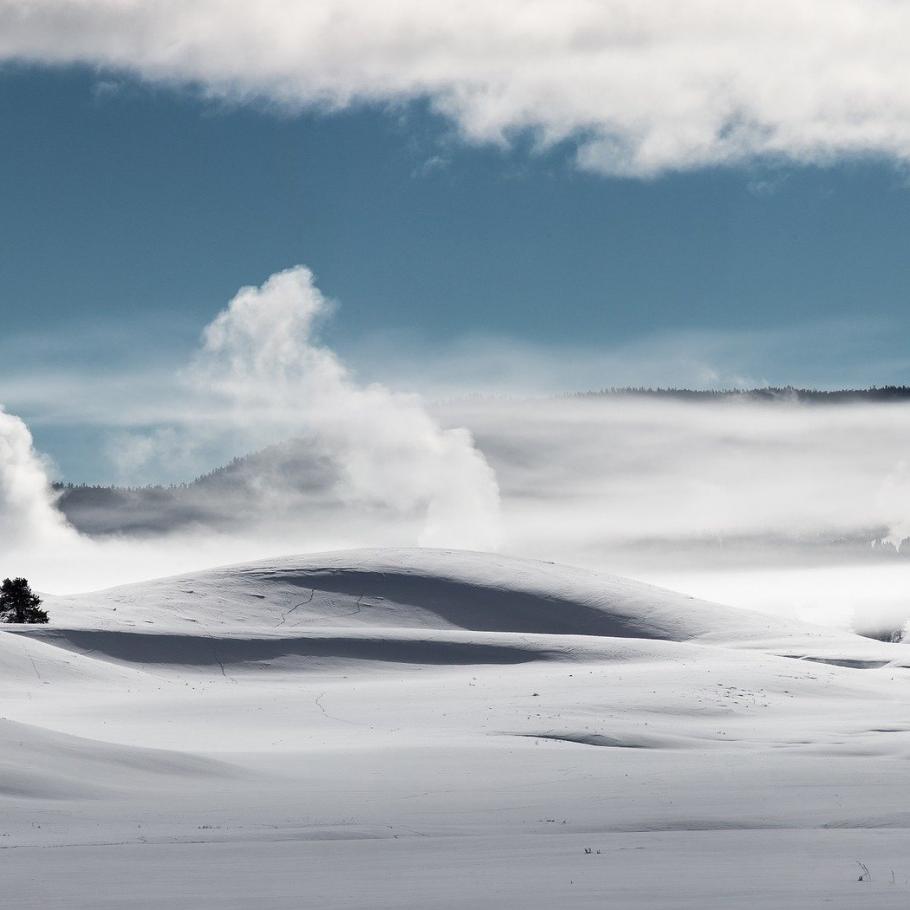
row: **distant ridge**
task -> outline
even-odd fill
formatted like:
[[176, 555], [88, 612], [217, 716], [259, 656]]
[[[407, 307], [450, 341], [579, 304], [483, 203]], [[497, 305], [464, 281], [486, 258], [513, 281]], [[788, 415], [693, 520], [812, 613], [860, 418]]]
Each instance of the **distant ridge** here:
[[775, 387], [771, 386], [751, 389], [711, 389], [707, 390], [665, 387], [614, 387], [568, 394], [573, 398], [635, 397], [645, 397], [680, 400], [709, 401], [728, 399], [765, 401], [798, 402], [829, 404], [856, 402], [886, 402], [910, 400], [910, 386], [885, 385], [859, 389], [846, 389], [824, 390], [798, 388], [791, 386]]

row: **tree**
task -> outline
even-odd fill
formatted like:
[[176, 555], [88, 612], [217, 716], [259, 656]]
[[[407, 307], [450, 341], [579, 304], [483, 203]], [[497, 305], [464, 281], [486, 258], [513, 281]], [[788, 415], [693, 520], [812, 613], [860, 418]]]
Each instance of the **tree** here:
[[41, 598], [32, 592], [26, 579], [21, 577], [13, 579], [6, 578], [0, 586], [0, 621], [11, 623], [48, 623], [48, 613], [40, 608]]

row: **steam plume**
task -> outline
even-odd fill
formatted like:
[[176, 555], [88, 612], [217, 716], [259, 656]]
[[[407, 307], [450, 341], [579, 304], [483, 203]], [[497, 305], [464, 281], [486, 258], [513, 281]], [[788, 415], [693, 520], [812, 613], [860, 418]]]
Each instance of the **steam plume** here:
[[53, 498], [44, 463], [34, 449], [31, 435], [25, 423], [18, 417], [0, 409], [0, 544], [7, 553], [11, 548], [21, 549], [33, 546], [67, 542], [77, 537], [53, 504]]
[[203, 332], [202, 344], [186, 376], [196, 395], [209, 398], [226, 429], [250, 449], [293, 436], [304, 436], [328, 457], [337, 472], [332, 494], [345, 504], [385, 508], [397, 513], [421, 512], [426, 516], [417, 542], [424, 545], [494, 549], [499, 543], [499, 496], [495, 475], [465, 429], [444, 429], [430, 416], [417, 396], [395, 393], [380, 384], [359, 385], [334, 352], [320, 344], [315, 329], [332, 307], [315, 285], [311, 270], [299, 265], [271, 276], [261, 287], [243, 287]]

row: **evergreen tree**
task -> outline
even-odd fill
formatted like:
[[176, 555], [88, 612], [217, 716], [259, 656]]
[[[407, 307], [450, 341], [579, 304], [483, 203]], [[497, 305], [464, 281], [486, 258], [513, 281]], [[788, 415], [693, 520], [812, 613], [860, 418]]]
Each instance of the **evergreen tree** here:
[[21, 577], [13, 579], [6, 578], [0, 586], [0, 621], [11, 623], [48, 623], [48, 614], [40, 608], [41, 598], [32, 592], [26, 579]]

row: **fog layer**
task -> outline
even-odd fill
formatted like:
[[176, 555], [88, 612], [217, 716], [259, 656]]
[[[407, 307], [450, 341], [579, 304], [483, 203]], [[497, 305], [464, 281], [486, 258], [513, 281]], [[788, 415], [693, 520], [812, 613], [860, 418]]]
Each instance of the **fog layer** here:
[[503, 500], [505, 546], [511, 551], [617, 571], [711, 599], [884, 634], [904, 625], [910, 613], [910, 567], [900, 543], [910, 534], [910, 404], [810, 405], [791, 400], [763, 402], [736, 399], [713, 402], [685, 402], [636, 397], [598, 397], [523, 401], [472, 401], [441, 406], [441, 420], [465, 423], [497, 472]]
[[82, 590], [253, 558], [358, 546], [429, 546], [495, 550], [605, 569], [720, 601], [890, 636], [910, 618], [910, 564], [902, 543], [910, 534], [910, 403], [815, 405], [792, 400], [678, 401], [634, 396], [456, 400], [432, 405], [377, 383], [362, 383], [319, 338], [319, 323], [333, 312], [305, 267], [274, 274], [260, 287], [243, 287], [203, 332], [197, 353], [181, 372], [174, 421], [119, 436], [114, 450], [127, 474], [204, 463], [219, 469], [226, 451], [243, 457], [187, 486], [161, 490], [51, 492], [47, 467], [20, 418], [0, 412], [0, 541], [4, 550], [3, 574], [27, 574], [42, 591]]

